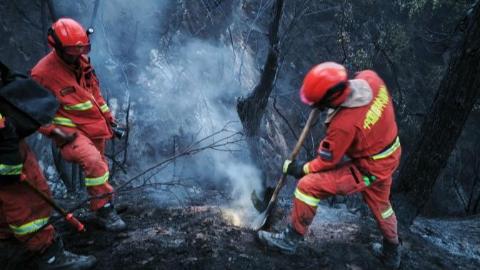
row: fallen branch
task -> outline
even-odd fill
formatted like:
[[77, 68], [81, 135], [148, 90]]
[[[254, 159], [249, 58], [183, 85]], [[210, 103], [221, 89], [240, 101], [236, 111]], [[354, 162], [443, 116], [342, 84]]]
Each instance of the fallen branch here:
[[[223, 128], [193, 143], [182, 151], [154, 165], [123, 183], [115, 189], [119, 193], [135, 180], [158, 168], [161, 168], [165, 165], [180, 157], [193, 155], [208, 149], [213, 149], [243, 141], [243, 133], [236, 131], [229, 130], [228, 127], [232, 122], [228, 122]], [[105, 194], [86, 198], [67, 211], [72, 213], [80, 208], [92, 199], [101, 199], [112, 195], [116, 192], [111, 192]], [[57, 219], [53, 219], [31, 235], [27, 242], [31, 239], [39, 232], [49, 225], [57, 222], [64, 218], [62, 217]], [[230, 134], [217, 140], [214, 140], [216, 136], [220, 135], [229, 131]], [[201, 146], [205, 142], [213, 139], [214, 141], [206, 145]], [[160, 171], [158, 171], [149, 177], [150, 178]]]

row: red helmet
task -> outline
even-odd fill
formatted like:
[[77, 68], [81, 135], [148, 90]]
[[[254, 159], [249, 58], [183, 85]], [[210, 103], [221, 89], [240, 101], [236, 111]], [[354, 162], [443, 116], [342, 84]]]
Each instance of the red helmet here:
[[345, 101], [348, 96], [348, 91], [344, 91], [348, 88], [348, 79], [347, 72], [344, 66], [341, 65], [334, 62], [324, 62], [312, 68], [307, 74], [304, 79], [303, 84], [300, 90], [300, 95], [301, 99], [305, 104], [312, 105], [316, 104], [321, 105], [338, 106]]
[[71, 55], [75, 55], [88, 54], [91, 47], [88, 35], [86, 31], [81, 24], [74, 20], [69, 18], [61, 18], [54, 23], [53, 23], [48, 33], [48, 41], [49, 45], [62, 52]]

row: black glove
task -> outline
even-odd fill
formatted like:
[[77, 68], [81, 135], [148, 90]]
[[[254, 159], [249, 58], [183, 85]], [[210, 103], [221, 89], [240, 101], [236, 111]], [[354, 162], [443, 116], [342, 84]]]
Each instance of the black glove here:
[[14, 127], [8, 118], [3, 128], [0, 128], [0, 187], [4, 185], [11, 184], [20, 181], [21, 172], [23, 168], [23, 160], [20, 148], [20, 139], [17, 134]]
[[293, 176], [297, 178], [301, 178], [302, 177], [306, 174], [304, 170], [304, 168], [305, 162], [301, 162], [295, 161], [285, 160], [282, 170], [284, 174], [292, 175]]

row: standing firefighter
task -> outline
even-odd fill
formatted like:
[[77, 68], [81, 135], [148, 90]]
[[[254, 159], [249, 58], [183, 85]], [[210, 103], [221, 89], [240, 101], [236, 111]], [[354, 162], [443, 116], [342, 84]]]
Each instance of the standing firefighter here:
[[[61, 18], [53, 24], [49, 30], [48, 41], [53, 50], [41, 60], [32, 70], [32, 78], [51, 91], [61, 103], [51, 125], [43, 126], [40, 132], [52, 138], [60, 149], [61, 154], [64, 159], [81, 165], [85, 176], [85, 184], [90, 195], [95, 198], [90, 201], [90, 209], [96, 212], [97, 220], [102, 227], [109, 231], [120, 231], [125, 229], [126, 225], [116, 212], [112, 203], [113, 188], [109, 183], [109, 169], [104, 154], [106, 140], [112, 138], [112, 128], [115, 124], [114, 118], [101, 94], [98, 80], [87, 56], [91, 47], [88, 34], [78, 22], [67, 18]], [[73, 134], [77, 136], [73, 139], [71, 138]]]
[[[291, 215], [291, 225], [281, 233], [272, 233], [265, 231], [259, 231], [259, 239], [266, 245], [286, 253], [295, 253], [298, 243], [304, 236], [315, 215], [318, 203], [322, 200], [334, 195], [348, 195], [360, 192], [374, 215], [383, 236], [383, 245], [375, 244], [372, 251], [389, 267], [398, 268], [401, 256], [397, 229], [397, 220], [389, 200], [393, 174], [399, 164], [401, 150], [392, 101], [384, 82], [375, 72], [368, 70], [359, 72], [353, 80], [348, 80], [346, 69], [341, 65], [330, 61], [316, 66], [306, 75], [300, 92], [301, 100], [306, 104], [324, 109], [329, 108], [326, 124], [327, 128], [326, 137], [320, 142], [317, 159], [305, 163], [286, 160], [283, 167], [284, 173], [300, 178], [294, 194], [294, 203]], [[344, 155], [348, 156], [350, 161], [342, 163]]]
[[47, 223], [52, 209], [44, 200], [22, 181], [27, 181], [43, 193], [50, 196], [49, 188], [34, 154], [28, 147], [24, 139], [40, 127], [42, 120], [51, 119], [49, 108], [55, 108], [56, 101], [53, 96], [29, 79], [15, 79], [4, 65], [0, 63], [0, 239], [7, 239], [13, 236], [22, 242], [28, 250], [37, 255], [36, 261], [39, 269], [89, 269], [94, 266], [96, 259], [91, 256], [80, 256], [64, 250], [62, 241], [59, 237], [55, 237], [55, 228]]

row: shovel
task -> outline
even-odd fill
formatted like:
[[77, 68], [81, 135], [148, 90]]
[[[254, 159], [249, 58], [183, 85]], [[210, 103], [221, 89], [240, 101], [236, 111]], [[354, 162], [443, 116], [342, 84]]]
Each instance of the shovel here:
[[65, 220], [71, 225], [79, 232], [84, 232], [85, 230], [85, 226], [73, 216], [73, 214], [68, 212], [62, 208], [52, 199], [34, 186], [34, 185], [27, 181], [21, 181], [34, 192], [43, 200], [53, 208], [64, 217]]
[[[284, 185], [287, 178], [287, 174], [283, 173], [278, 181], [276, 186], [269, 200], [265, 210], [255, 220], [253, 225], [253, 229], [257, 231], [269, 227], [271, 216], [272, 211], [275, 207], [278, 195], [281, 189]], [[317, 108], [313, 108], [310, 113], [308, 119], [296, 144], [292, 152], [289, 157], [289, 160], [294, 161], [298, 155], [306, 137], [312, 125], [319, 114], [319, 110]], [[261, 200], [252, 192], [252, 200], [255, 206], [260, 208], [262, 205]], [[271, 192], [266, 191], [264, 196], [265, 202], [268, 198], [267, 195]], [[263, 203], [264, 205], [267, 203]]]

